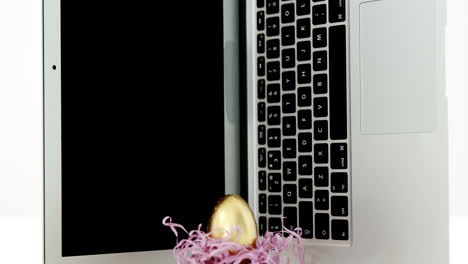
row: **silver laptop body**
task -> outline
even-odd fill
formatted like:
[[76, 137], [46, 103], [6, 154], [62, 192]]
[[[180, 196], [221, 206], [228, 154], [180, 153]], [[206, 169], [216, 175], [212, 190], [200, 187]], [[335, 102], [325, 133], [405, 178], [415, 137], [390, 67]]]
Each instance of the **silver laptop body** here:
[[249, 203], [254, 209], [261, 232], [280, 230], [283, 216], [287, 228], [302, 227], [307, 246], [307, 263], [329, 264], [334, 263], [364, 264], [369, 263], [407, 264], [414, 263], [448, 263], [448, 218], [447, 103], [445, 94], [444, 57], [445, 1], [399, 0], [364, 1], [360, 0], [292, 1], [246, 1], [247, 73]]

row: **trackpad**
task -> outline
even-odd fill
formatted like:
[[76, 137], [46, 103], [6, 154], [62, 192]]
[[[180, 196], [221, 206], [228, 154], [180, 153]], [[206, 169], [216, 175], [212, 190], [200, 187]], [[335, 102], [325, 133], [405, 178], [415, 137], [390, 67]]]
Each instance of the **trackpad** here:
[[[418, 12], [417, 5], [410, 3], [415, 1], [382, 1], [363, 3], [360, 8], [360, 47], [361, 87], [361, 133], [368, 134], [412, 133], [433, 131], [436, 126], [436, 102], [437, 76], [435, 23], [431, 21], [430, 12]], [[413, 15], [418, 13], [418, 19]], [[395, 2], [404, 3], [406, 4], [395, 4]]]

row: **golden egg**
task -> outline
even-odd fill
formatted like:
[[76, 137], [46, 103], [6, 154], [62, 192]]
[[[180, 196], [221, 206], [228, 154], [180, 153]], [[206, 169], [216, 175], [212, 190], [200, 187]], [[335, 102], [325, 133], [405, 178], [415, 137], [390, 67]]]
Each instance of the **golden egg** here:
[[229, 240], [236, 242], [242, 245], [253, 246], [257, 238], [257, 227], [255, 218], [247, 202], [239, 196], [235, 195], [228, 195], [220, 200], [214, 209], [208, 227], [209, 232], [213, 231], [212, 237], [220, 239], [225, 239], [228, 234], [223, 230], [231, 230], [240, 225], [241, 235], [236, 239], [239, 233], [234, 231], [230, 234]]

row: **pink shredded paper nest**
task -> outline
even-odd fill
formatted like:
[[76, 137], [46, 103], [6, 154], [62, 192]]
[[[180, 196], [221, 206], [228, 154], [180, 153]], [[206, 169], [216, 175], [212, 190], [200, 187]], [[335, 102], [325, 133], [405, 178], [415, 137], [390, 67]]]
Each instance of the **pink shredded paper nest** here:
[[[299, 227], [292, 231], [284, 227], [282, 231], [273, 233], [267, 232], [256, 240], [255, 247], [241, 245], [235, 242], [213, 238], [209, 235], [213, 233], [206, 233], [201, 230], [202, 225], [200, 224], [197, 230], [193, 230], [189, 232], [180, 224], [172, 223], [171, 217], [165, 217], [162, 224], [170, 228], [178, 239], [177, 228], [182, 230], [188, 234], [188, 238], [177, 242], [173, 250], [174, 257], [178, 264], [281, 264], [288, 264], [291, 260], [290, 256], [293, 256], [299, 260], [301, 264], [304, 264], [304, 251], [302, 238], [301, 237], [302, 231]], [[225, 230], [228, 234], [234, 230]], [[285, 232], [289, 235], [286, 237], [282, 236]], [[282, 254], [285, 250], [290, 254]], [[241, 232], [238, 226], [235, 230]], [[237, 255], [232, 253], [237, 251]]]

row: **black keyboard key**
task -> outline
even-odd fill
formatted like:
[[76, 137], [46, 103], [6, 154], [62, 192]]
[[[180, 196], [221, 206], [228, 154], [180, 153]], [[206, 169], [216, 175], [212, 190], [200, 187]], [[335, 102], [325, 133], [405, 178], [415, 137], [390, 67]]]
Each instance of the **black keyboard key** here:
[[267, 80], [270, 81], [275, 81], [280, 79], [280, 62], [276, 61], [272, 61], [274, 62], [268, 62], [267, 65]]
[[304, 130], [311, 129], [312, 127], [312, 111], [310, 110], [301, 110], [299, 111], [298, 112], [298, 126], [300, 130]]
[[268, 129], [268, 133], [267, 137], [268, 147], [271, 148], [277, 148], [281, 147], [281, 129], [279, 128], [270, 128], [272, 129]]
[[294, 229], [298, 227], [297, 220], [297, 208], [295, 207], [285, 207], [283, 216], [285, 217], [284, 220], [284, 224], [286, 228], [292, 231], [294, 231]]
[[279, 17], [271, 17], [266, 20], [267, 36], [278, 36], [280, 31], [280, 24]]
[[335, 27], [330, 27], [329, 32], [330, 43], [329, 47], [330, 57], [329, 82], [330, 90], [329, 94], [330, 106], [330, 138], [336, 140], [343, 139], [347, 139], [347, 92], [346, 55], [346, 30], [345, 26], [333, 26]]
[[258, 76], [265, 76], [266, 69], [265, 68], [265, 57], [259, 57], [257, 60], [257, 72]]
[[329, 17], [330, 23], [340, 22], [345, 21], [346, 17], [346, 13], [345, 0], [329, 0]]
[[281, 151], [269, 151], [268, 154], [268, 168], [271, 170], [280, 170], [281, 168]]
[[322, 71], [327, 70], [327, 51], [318, 51], [313, 53], [313, 65], [314, 71]]
[[302, 88], [298, 88], [298, 95], [297, 93], [298, 101], [298, 106], [303, 107], [311, 106], [312, 104], [312, 99], [311, 88], [309, 87], [300, 87]]
[[316, 141], [327, 140], [328, 140], [328, 121], [326, 120], [321, 120], [319, 121], [315, 121], [314, 124], [313, 129], [314, 127], [314, 138]]
[[345, 143], [333, 143], [335, 144], [331, 144], [331, 167], [334, 169], [347, 169], [348, 167], [347, 148], [347, 144]]
[[288, 117], [284, 117], [283, 120], [282, 127], [283, 135], [286, 136], [295, 136], [296, 134], [296, 119], [294, 116], [290, 116]]
[[280, 232], [282, 229], [282, 223], [281, 218], [269, 218], [268, 222], [269, 228], [269, 232]]
[[297, 12], [296, 12], [298, 16], [302, 15], [306, 15], [310, 14], [310, 0], [297, 0]]
[[266, 44], [267, 46], [267, 58], [271, 59], [274, 58], [279, 58], [280, 56], [280, 43], [279, 39], [270, 39], [272, 40], [268, 40]]
[[258, 126], [258, 143], [259, 145], [263, 145], [266, 144], [266, 127], [265, 125], [262, 125]]
[[297, 188], [295, 184], [286, 184], [284, 185], [283, 194], [283, 202], [286, 204], [296, 204], [297, 200]]
[[296, 73], [293, 71], [287, 71], [282, 73], [282, 87], [283, 91], [292, 91], [296, 89]]
[[279, 173], [270, 173], [268, 176], [268, 191], [271, 192], [281, 192], [281, 174]]
[[313, 7], [312, 12], [313, 24], [316, 25], [325, 24], [327, 21], [327, 16], [326, 5], [324, 4], [322, 5], [317, 5]]
[[318, 239], [323, 239], [327, 240], [330, 238], [329, 229], [329, 216], [330, 215], [326, 214], [319, 213], [315, 215], [315, 237]]
[[349, 230], [348, 221], [346, 220], [332, 220], [332, 224], [331, 222], [332, 228], [332, 239], [335, 240], [343, 240], [345, 241], [349, 239]]
[[311, 65], [309, 64], [301, 64], [300, 66], [299, 64], [297, 68], [298, 72], [298, 83], [301, 84], [307, 84], [311, 82]]
[[259, 212], [262, 213], [266, 213], [267, 211], [267, 203], [266, 194], [260, 194], [259, 197]]
[[309, 38], [311, 33], [311, 22], [310, 18], [305, 18], [301, 19], [298, 19], [296, 23], [297, 23], [297, 37], [300, 38]]
[[288, 27], [283, 27], [281, 30], [281, 42], [282, 46], [287, 46], [296, 44], [295, 43], [295, 27], [293, 26], [286, 26]]
[[265, 0], [257, 0], [257, 8], [263, 8], [265, 4]]
[[268, 213], [274, 215], [281, 215], [282, 211], [282, 205], [281, 196], [279, 195], [270, 195], [268, 198]]
[[311, 43], [312, 42], [308, 41], [297, 42], [297, 57], [298, 61], [306, 61], [311, 59]]
[[293, 3], [289, 4], [285, 4], [281, 6], [281, 22], [284, 23], [290, 23], [295, 21], [295, 8]]
[[315, 76], [314, 74], [313, 80], [314, 94], [323, 94], [327, 93], [328, 89], [328, 78], [327, 74], [316, 74]]
[[298, 160], [299, 164], [298, 163], [299, 169], [299, 175], [305, 175], [303, 176], [312, 175], [312, 156], [300, 156]]
[[329, 192], [326, 190], [316, 190], [315, 193], [314, 202], [315, 200], [315, 206], [316, 210], [329, 210]]
[[267, 102], [270, 103], [279, 103], [281, 98], [280, 92], [280, 88], [281, 89], [279, 84], [268, 84], [267, 89]]
[[327, 46], [327, 29], [325, 28], [317, 28], [313, 30], [313, 47], [316, 48], [322, 48]]
[[339, 173], [332, 173], [331, 176], [331, 191], [334, 193], [347, 193], [348, 191], [348, 174], [345, 172], [341, 172]]
[[267, 14], [274, 14], [279, 12], [279, 8], [280, 4], [279, 5], [279, 0], [266, 0], [266, 8]]
[[299, 197], [302, 198], [312, 198], [313, 196], [313, 192], [312, 179], [299, 179]]
[[267, 182], [266, 172], [264, 171], [259, 171], [258, 175], [258, 179], [259, 189], [260, 191], [264, 191], [266, 190]]
[[265, 28], [265, 15], [264, 11], [261, 11], [257, 12], [257, 30], [260, 31], [264, 30]]
[[282, 107], [283, 113], [295, 113], [296, 111], [296, 99], [295, 101], [296, 96], [293, 94], [284, 94], [282, 97]]
[[304, 201], [299, 203], [299, 225], [302, 229], [303, 232], [302, 237], [308, 239], [314, 238], [313, 237], [313, 203], [311, 202], [306, 202]]
[[291, 68], [295, 67], [295, 57], [296, 59], [295, 53], [295, 49], [293, 48], [289, 49], [284, 49], [282, 52], [282, 67], [285, 68]]
[[296, 146], [296, 140], [294, 139], [287, 139], [283, 140], [283, 157], [287, 159], [291, 159], [296, 158], [297, 149]]
[[348, 198], [344, 196], [335, 196], [331, 198], [331, 212], [332, 216], [337, 216], [344, 217], [348, 216]]
[[314, 182], [316, 187], [328, 187], [329, 183], [329, 171], [328, 167], [315, 167], [314, 170]]
[[283, 180], [286, 181], [296, 181], [297, 177], [297, 173], [296, 162], [284, 162], [283, 167]]
[[328, 144], [315, 144], [314, 147], [314, 162], [318, 164], [323, 164], [328, 163]]
[[318, 117], [316, 118], [323, 117], [327, 117], [328, 115], [328, 104], [327, 97], [316, 97], [318, 98], [314, 98], [314, 117]]
[[264, 148], [259, 148], [258, 153], [258, 166], [261, 168], [265, 168], [266, 166], [266, 149]]
[[264, 53], [265, 51], [265, 35], [263, 34], [258, 34], [257, 37], [257, 53]]
[[266, 95], [266, 91], [265, 80], [263, 79], [261, 79], [259, 80], [258, 81], [257, 87], [258, 91], [258, 99], [265, 99]]
[[258, 121], [260, 122], [264, 122], [266, 119], [266, 108], [265, 110], [266, 106], [265, 103], [261, 103], [263, 102], [259, 103], [258, 104], [258, 110], [257, 108], [258, 116]]
[[312, 152], [312, 133], [299, 133], [298, 138], [299, 148], [299, 152], [305, 153], [309, 153]]
[[272, 106], [268, 107], [267, 118], [268, 116], [268, 125], [272, 125], [270, 126], [276, 125], [280, 125], [281, 121], [281, 111], [280, 106]]
[[260, 236], [262, 236], [266, 233], [267, 229], [267, 218], [263, 216], [261, 217], [259, 217], [259, 231], [258, 229]]

